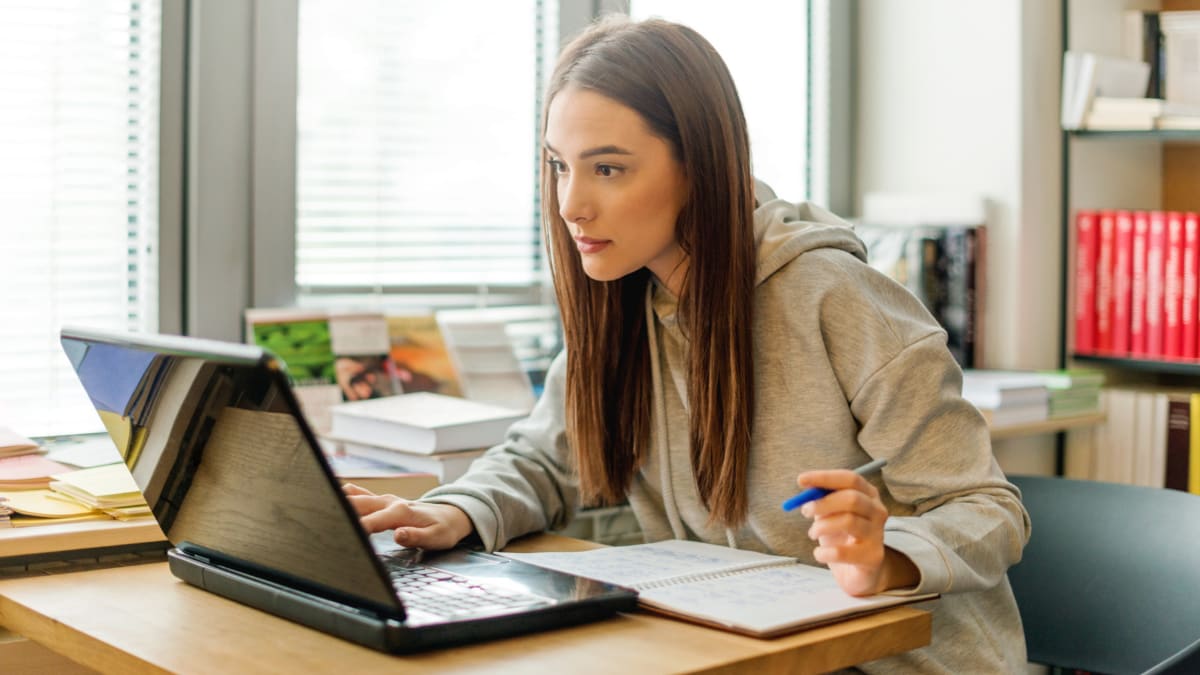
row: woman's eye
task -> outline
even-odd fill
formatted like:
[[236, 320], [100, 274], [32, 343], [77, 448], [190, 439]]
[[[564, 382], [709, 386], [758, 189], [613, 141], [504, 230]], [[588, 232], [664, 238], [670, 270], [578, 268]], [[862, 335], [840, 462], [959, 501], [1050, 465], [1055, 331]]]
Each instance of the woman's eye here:
[[551, 159], [547, 160], [547, 164], [554, 175], [560, 175], [566, 172], [565, 164], [559, 160]]
[[606, 165], [598, 165], [596, 169], [597, 174], [604, 177], [611, 177], [617, 174], [619, 170], [617, 167]]

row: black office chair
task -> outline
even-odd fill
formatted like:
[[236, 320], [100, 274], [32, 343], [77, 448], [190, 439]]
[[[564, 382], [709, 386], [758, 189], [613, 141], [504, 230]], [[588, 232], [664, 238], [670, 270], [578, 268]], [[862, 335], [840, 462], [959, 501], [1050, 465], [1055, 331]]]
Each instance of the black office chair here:
[[1047, 477], [1011, 476], [1010, 480], [1020, 488], [1032, 522], [1032, 534], [1021, 561], [1008, 572], [1023, 621], [1029, 661], [1054, 667], [1117, 675], [1128, 673], [1200, 673], [1200, 496], [1169, 490]]

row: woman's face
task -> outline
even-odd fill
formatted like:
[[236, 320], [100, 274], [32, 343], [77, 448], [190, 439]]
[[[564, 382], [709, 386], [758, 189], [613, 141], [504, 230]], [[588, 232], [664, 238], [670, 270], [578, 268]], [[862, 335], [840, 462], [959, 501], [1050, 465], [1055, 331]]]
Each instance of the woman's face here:
[[687, 262], [675, 238], [676, 221], [687, 195], [686, 178], [667, 141], [651, 133], [641, 116], [631, 108], [590, 90], [569, 87], [556, 94], [549, 107], [544, 141], [549, 167], [555, 178], [560, 213], [580, 253], [585, 274], [598, 281], [612, 281], [645, 267], [678, 296]]

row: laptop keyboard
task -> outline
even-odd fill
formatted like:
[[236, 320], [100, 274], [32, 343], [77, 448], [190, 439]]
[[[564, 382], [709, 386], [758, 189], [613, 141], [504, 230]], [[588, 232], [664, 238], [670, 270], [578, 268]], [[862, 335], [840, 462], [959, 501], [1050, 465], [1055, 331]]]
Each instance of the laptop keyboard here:
[[528, 593], [500, 587], [490, 587], [481, 584], [476, 580], [429, 567], [393, 564], [385, 559], [393, 584], [404, 605], [409, 621], [420, 623], [468, 618], [472, 616], [501, 614], [552, 603], [546, 598]]

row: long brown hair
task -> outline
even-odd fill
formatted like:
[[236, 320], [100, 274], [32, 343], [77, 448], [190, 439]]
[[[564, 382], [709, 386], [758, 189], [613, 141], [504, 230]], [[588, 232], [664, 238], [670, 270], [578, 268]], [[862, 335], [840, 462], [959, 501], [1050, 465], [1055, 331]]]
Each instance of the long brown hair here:
[[[652, 132], [669, 143], [686, 176], [688, 191], [674, 234], [689, 262], [679, 300], [679, 322], [690, 341], [688, 388], [691, 460], [699, 492], [713, 519], [731, 525], [743, 522], [748, 507], [745, 487], [753, 412], [752, 317], [755, 252], [753, 225], [754, 196], [748, 137], [740, 100], [724, 62], [705, 38], [686, 27], [659, 20], [637, 22], [611, 17], [595, 23], [563, 49], [548, 87], [541, 118], [544, 136], [548, 109], [555, 96], [568, 86], [594, 91], [637, 111]], [[555, 180], [543, 161], [542, 217], [564, 329], [567, 354], [566, 413], [568, 438], [574, 450], [584, 500], [590, 503], [611, 504], [624, 500], [635, 472], [649, 454], [651, 412], [653, 408], [651, 366], [644, 304], [651, 275], [645, 268], [614, 281], [596, 282], [586, 275], [560, 213]]]

